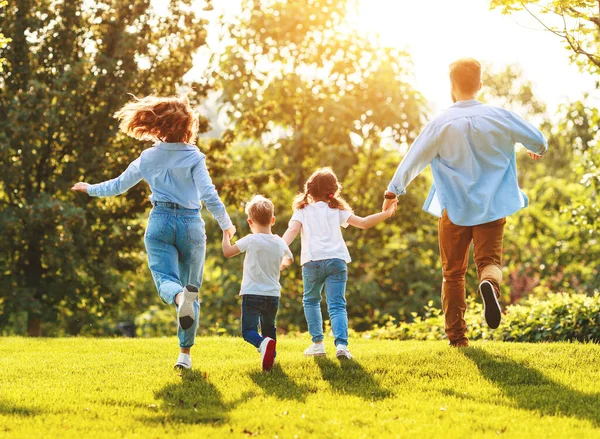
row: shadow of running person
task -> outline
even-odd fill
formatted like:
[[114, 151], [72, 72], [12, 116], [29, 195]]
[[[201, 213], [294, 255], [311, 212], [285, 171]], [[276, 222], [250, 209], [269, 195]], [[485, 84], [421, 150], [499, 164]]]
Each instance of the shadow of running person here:
[[225, 422], [228, 418], [228, 412], [241, 402], [254, 395], [245, 394], [238, 400], [231, 403], [225, 403], [219, 390], [209, 381], [204, 373], [193, 370], [186, 370], [181, 373], [181, 382], [168, 385], [154, 393], [155, 397], [163, 400], [163, 404], [157, 409], [158, 413], [150, 419], [162, 423], [175, 421], [192, 424], [212, 424]]
[[377, 381], [355, 360], [351, 360], [335, 361], [325, 357], [314, 357], [315, 361], [320, 369], [323, 379], [327, 381], [335, 392], [344, 394], [355, 395], [369, 401], [385, 399], [392, 396], [392, 392], [381, 387]]
[[586, 393], [572, 389], [545, 376], [541, 372], [526, 365], [508, 358], [491, 354], [478, 347], [470, 347], [459, 350], [477, 366], [484, 378], [496, 386], [520, 408], [537, 412], [543, 416], [565, 416], [589, 421], [596, 427], [600, 426], [600, 393]]
[[308, 393], [314, 393], [317, 391], [316, 387], [312, 387], [304, 384], [299, 385], [292, 380], [283, 370], [279, 365], [276, 365], [268, 374], [261, 371], [254, 372], [249, 375], [252, 380], [265, 391], [266, 394], [273, 396], [281, 400], [295, 400], [304, 402]]
[[0, 401], [0, 415], [5, 415], [25, 417], [41, 415], [41, 411], [37, 408], [32, 408], [20, 406], [13, 405], [5, 401]]

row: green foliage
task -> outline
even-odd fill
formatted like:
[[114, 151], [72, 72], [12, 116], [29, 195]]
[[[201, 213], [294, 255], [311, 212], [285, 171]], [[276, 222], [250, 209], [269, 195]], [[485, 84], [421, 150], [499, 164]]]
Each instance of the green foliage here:
[[[0, 50], [4, 49], [11, 41], [11, 39], [10, 38], [6, 38], [2, 32], [0, 32]], [[9, 3], [6, 1], [0, 1], [0, 17], [3, 13], [2, 9]], [[4, 58], [0, 58], [0, 73], [2, 72], [4, 63], [5, 62]]]
[[526, 11], [537, 20], [542, 27], [548, 31], [563, 39], [566, 48], [572, 52], [572, 60], [582, 68], [600, 74], [600, 6], [597, 0], [491, 0], [490, 5], [492, 9], [500, 9], [503, 14], [510, 14], [522, 10]]
[[[489, 340], [519, 342], [554, 342], [563, 341], [600, 342], [600, 293], [596, 292], [592, 297], [582, 294], [551, 293], [545, 298], [529, 297], [520, 303], [507, 306], [500, 326], [495, 330], [490, 330], [485, 323], [483, 317], [483, 306], [469, 298], [465, 319], [468, 329], [468, 337], [472, 340]], [[425, 312], [421, 315], [412, 312], [413, 322], [398, 322], [392, 317], [385, 325], [377, 326], [363, 335], [369, 338], [399, 340], [437, 340], [444, 337], [444, 317], [441, 310], [434, 307], [432, 301], [424, 308]]]
[[29, 333], [40, 335], [41, 322], [64, 322], [63, 329], [74, 335], [105, 316], [109, 310], [129, 296], [132, 285], [127, 282], [128, 273], [136, 270], [142, 263], [139, 257], [144, 224], [139, 216], [147, 210], [147, 189], [141, 185], [124, 197], [105, 200], [92, 200], [69, 192], [73, 183], [80, 180], [96, 182], [115, 177], [140, 153], [144, 145], [116, 135], [117, 123], [111, 116], [128, 98], [127, 94], [175, 93], [178, 79], [192, 67], [189, 53], [205, 43], [203, 24], [188, 7], [189, 1], [173, 3], [168, 17], [158, 16], [147, 0], [94, 3], [83, 1], [22, 0], [8, 5], [0, 18], [0, 26], [11, 42], [0, 50], [0, 57], [6, 58], [6, 68], [0, 75], [0, 165], [3, 170], [0, 186], [1, 263], [0, 327], [6, 324], [11, 313], [27, 311], [29, 319]]
[[138, 437], [157, 438], [188, 437], [213, 439], [272, 438], [381, 438], [416, 437], [425, 439], [478, 437], [576, 439], [597, 437], [600, 424], [600, 399], [598, 391], [600, 345], [573, 343], [538, 344], [474, 343], [472, 348], [451, 350], [444, 342], [379, 341], [358, 339], [349, 340], [356, 361], [340, 362], [334, 358], [332, 340], [327, 338], [327, 358], [305, 358], [302, 352], [311, 340], [282, 337], [278, 340], [277, 367], [266, 375], [260, 369], [260, 354], [239, 337], [206, 337], [192, 349], [195, 370], [181, 374], [171, 371], [177, 355], [175, 338], [125, 340], [76, 338], [62, 339], [5, 338], [0, 345], [0, 435], [11, 439], [50, 438], [68, 439]]

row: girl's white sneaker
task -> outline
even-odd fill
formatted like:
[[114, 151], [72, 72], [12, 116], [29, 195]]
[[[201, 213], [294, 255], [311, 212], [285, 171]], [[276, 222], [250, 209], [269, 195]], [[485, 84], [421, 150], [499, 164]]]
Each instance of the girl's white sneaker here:
[[275, 357], [276, 341], [269, 337], [265, 337], [261, 343], [259, 349], [261, 354], [262, 366], [262, 371], [270, 371], [274, 364]]
[[326, 353], [324, 343], [313, 343], [312, 345], [307, 348], [304, 352], [305, 357], [306, 356], [326, 356]]
[[174, 367], [176, 369], [191, 369], [192, 367], [192, 363], [191, 356], [188, 354], [180, 353], [177, 361]]
[[347, 346], [341, 344], [336, 346], [336, 357], [339, 359], [353, 359], [353, 357], [349, 350], [348, 350]]
[[193, 305], [194, 301], [198, 299], [198, 289], [193, 285], [188, 285], [184, 286], [183, 293], [183, 298], [180, 302], [177, 309], [177, 314], [180, 327], [184, 330], [189, 329], [194, 324], [195, 318], [194, 314]]

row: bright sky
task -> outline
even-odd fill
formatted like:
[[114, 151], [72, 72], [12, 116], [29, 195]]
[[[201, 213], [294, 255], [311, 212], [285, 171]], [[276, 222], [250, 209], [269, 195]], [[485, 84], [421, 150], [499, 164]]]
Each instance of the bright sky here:
[[385, 45], [408, 49], [414, 61], [417, 87], [426, 97], [434, 108], [441, 109], [451, 105], [447, 76], [448, 66], [455, 59], [468, 56], [492, 64], [498, 69], [513, 62], [522, 66], [525, 75], [534, 85], [534, 91], [539, 98], [547, 103], [552, 111], [559, 103], [580, 99], [585, 92], [592, 92], [596, 84], [591, 75], [580, 73], [577, 67], [569, 63], [570, 52], [564, 48], [558, 37], [546, 31], [527, 12], [504, 17], [498, 10], [489, 11], [489, 0], [360, 0], [359, 25], [368, 31], [377, 31]]
[[[432, 110], [436, 112], [451, 105], [447, 73], [450, 62], [458, 58], [468, 56], [493, 65], [498, 70], [511, 63], [520, 64], [526, 77], [533, 83], [536, 96], [547, 103], [552, 113], [560, 103], [581, 99], [586, 92], [593, 95], [593, 104], [600, 103], [600, 92], [595, 89], [595, 80], [591, 75], [579, 72], [578, 68], [569, 62], [570, 51], [566, 50], [558, 37], [542, 29], [541, 25], [525, 12], [505, 17], [497, 10], [489, 11], [489, 0], [359, 0], [359, 13], [355, 24], [357, 28], [369, 32], [379, 32], [382, 44], [409, 50], [414, 62], [416, 87], [426, 96]], [[239, 11], [240, 0], [213, 0], [214, 16], [223, 13], [228, 17]], [[201, 77], [206, 63], [208, 50], [195, 56], [195, 66], [187, 77]], [[219, 45], [218, 36], [209, 30], [209, 46], [213, 51]], [[166, 0], [152, 0], [158, 5]]]

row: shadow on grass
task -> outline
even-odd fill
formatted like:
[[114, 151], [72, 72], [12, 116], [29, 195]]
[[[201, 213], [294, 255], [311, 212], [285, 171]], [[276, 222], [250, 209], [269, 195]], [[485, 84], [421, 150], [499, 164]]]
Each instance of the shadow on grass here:
[[320, 369], [323, 379], [327, 381], [335, 392], [358, 396], [366, 400], [380, 400], [392, 396], [392, 392], [381, 387], [377, 382], [357, 361], [351, 360], [335, 361], [325, 357], [314, 357], [315, 361]]
[[30, 408], [12, 405], [4, 401], [0, 401], [0, 415], [8, 415], [19, 416], [23, 417], [36, 416], [40, 414], [40, 410], [36, 408]]
[[316, 393], [316, 388], [305, 385], [298, 385], [277, 365], [268, 373], [257, 371], [250, 374], [250, 378], [259, 386], [264, 390], [267, 395], [273, 396], [281, 400], [295, 400], [304, 402], [308, 393]]
[[493, 355], [480, 348], [471, 347], [459, 350], [477, 366], [484, 378], [495, 385], [520, 408], [537, 412], [543, 416], [563, 416], [577, 418], [592, 422], [596, 427], [600, 426], [600, 393], [585, 393], [572, 389], [545, 376], [539, 371], [519, 362], [500, 356]]
[[155, 397], [163, 401], [156, 415], [149, 420], [161, 423], [168, 423], [173, 421], [191, 424], [213, 424], [227, 422], [229, 411], [242, 402], [246, 401], [255, 395], [247, 393], [243, 394], [240, 399], [231, 403], [225, 403], [220, 392], [207, 378], [203, 373], [193, 370], [182, 372], [181, 382], [168, 385], [155, 393]]

